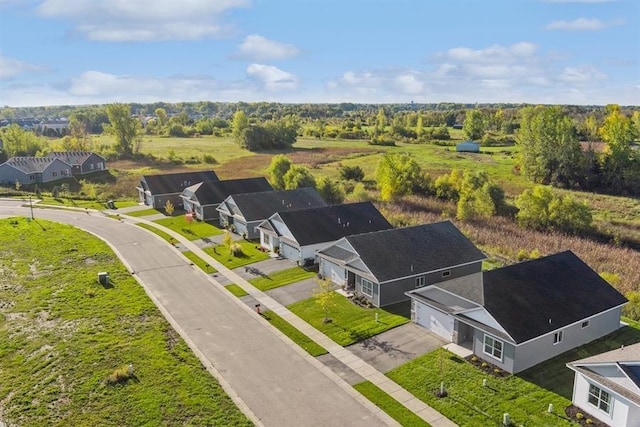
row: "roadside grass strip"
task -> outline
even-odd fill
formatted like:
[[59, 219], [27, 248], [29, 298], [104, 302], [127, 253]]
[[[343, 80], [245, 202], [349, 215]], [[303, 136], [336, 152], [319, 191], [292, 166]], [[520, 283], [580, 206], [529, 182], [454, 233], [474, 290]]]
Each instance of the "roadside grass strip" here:
[[236, 284], [230, 284], [225, 286], [225, 290], [226, 289], [235, 296], [239, 298], [244, 296], [249, 295], [243, 288]]
[[405, 407], [385, 392], [369, 381], [366, 381], [352, 386], [360, 393], [390, 416], [397, 421], [404, 427], [430, 427], [428, 423]]
[[[361, 341], [393, 328], [409, 322], [408, 318], [391, 313], [379, 308], [364, 308], [356, 305], [343, 296], [334, 292], [332, 296], [333, 305], [329, 310], [328, 317], [332, 320], [325, 323], [325, 314], [314, 298], [299, 301], [288, 306], [291, 311], [339, 344], [345, 346]], [[376, 312], [378, 316], [376, 322]]]
[[154, 215], [161, 214], [165, 214], [162, 211], [154, 209], [145, 209], [143, 210], [133, 211], [126, 214], [126, 215], [134, 217], [141, 217]]
[[176, 242], [176, 239], [175, 239], [167, 233], [153, 226], [143, 223], [137, 223], [136, 225], [147, 230], [152, 232], [162, 238], [168, 242], [172, 244]]
[[251, 284], [262, 291], [265, 291], [297, 282], [314, 277], [318, 274], [313, 271], [308, 271], [300, 267], [295, 267], [261, 276], [248, 280]]
[[311, 339], [275, 313], [271, 311], [267, 311], [261, 315], [270, 323], [299, 346], [309, 353], [311, 356], [316, 357], [328, 353], [328, 351]]
[[218, 272], [215, 268], [211, 266], [194, 253], [190, 251], [185, 251], [187, 252], [182, 252], [182, 255], [189, 259], [192, 263], [198, 267], [203, 271], [208, 274]]

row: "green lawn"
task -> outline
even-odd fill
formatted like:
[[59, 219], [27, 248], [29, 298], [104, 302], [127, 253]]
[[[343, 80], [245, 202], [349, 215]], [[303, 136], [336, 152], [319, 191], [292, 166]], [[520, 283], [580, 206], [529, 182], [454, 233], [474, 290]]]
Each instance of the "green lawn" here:
[[214, 247], [205, 248], [205, 252], [220, 262], [228, 268], [232, 269], [249, 264], [264, 260], [269, 258], [269, 254], [256, 249], [256, 243], [254, 242], [244, 240], [240, 240], [235, 242], [241, 245], [243, 256], [235, 256], [231, 255], [229, 248], [223, 245], [218, 245]]
[[[444, 349], [438, 349], [391, 371], [386, 375], [420, 399], [456, 423], [462, 426], [501, 426], [502, 415], [506, 412], [510, 414], [513, 425], [550, 426], [568, 426], [575, 425], [564, 416], [564, 408], [571, 404], [570, 400], [517, 376], [498, 378], [489, 375]], [[443, 380], [448, 397], [439, 398], [434, 395], [439, 388]], [[550, 402], [555, 406], [554, 414], [548, 414], [547, 409]], [[482, 386], [482, 379], [487, 379], [487, 387]]]
[[367, 381], [353, 386], [360, 393], [390, 416], [400, 423], [404, 427], [429, 427], [430, 425], [390, 396], [371, 382]]
[[178, 217], [173, 217], [165, 218], [154, 221], [154, 222], [164, 226], [180, 234], [189, 240], [195, 240], [210, 237], [216, 235], [222, 234], [223, 230], [208, 223], [194, 220], [189, 224], [183, 216]]
[[243, 288], [236, 284], [230, 284], [225, 286], [225, 288], [235, 296], [238, 297], [242, 297], [248, 295], [249, 295]]
[[181, 253], [197, 266], [206, 273], [214, 273], [218, 271], [213, 267], [208, 264], [194, 253], [190, 251], [186, 251]]
[[140, 217], [154, 215], [160, 214], [164, 214], [164, 212], [156, 209], [150, 208], [151, 209], [146, 209], [137, 211], [133, 211], [126, 214], [127, 215], [134, 217]]
[[315, 357], [328, 353], [327, 350], [312, 340], [275, 313], [271, 311], [263, 313], [263, 317], [279, 330], [312, 356]]
[[[137, 282], [118, 260], [106, 243], [87, 233], [70, 226], [39, 220], [28, 223], [24, 218], [0, 220], [0, 299], [2, 306], [0, 329], [0, 391], [3, 409], [2, 420], [9, 425], [106, 426], [177, 425], [252, 425], [206, 370], [177, 333], [171, 327]], [[134, 365], [133, 377], [121, 384], [109, 385], [105, 381], [115, 370], [124, 367], [125, 373], [130, 362]], [[97, 273], [109, 271], [113, 286], [101, 286], [97, 280]]]
[[[291, 311], [325, 334], [340, 345], [345, 346], [358, 342], [398, 326], [409, 322], [408, 318], [391, 313], [379, 308], [370, 309], [357, 306], [338, 293], [334, 293], [333, 298], [335, 306], [330, 309], [329, 317], [333, 320], [328, 323], [324, 323], [324, 313], [313, 297], [287, 306]], [[375, 319], [375, 313], [378, 313], [378, 323]]]
[[314, 277], [318, 274], [313, 271], [308, 271], [300, 267], [295, 267], [289, 269], [280, 271], [266, 275], [257, 277], [249, 280], [252, 285], [261, 290], [265, 291]]
[[145, 223], [137, 223], [136, 225], [140, 227], [150, 231], [162, 238], [168, 242], [173, 244], [177, 240], [172, 237], [172, 236], [156, 227], [149, 225]]

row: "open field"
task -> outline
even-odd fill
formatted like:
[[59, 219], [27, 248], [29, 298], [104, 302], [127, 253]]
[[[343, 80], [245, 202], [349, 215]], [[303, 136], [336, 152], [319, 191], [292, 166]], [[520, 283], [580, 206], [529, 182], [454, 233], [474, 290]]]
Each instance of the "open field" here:
[[[1, 418], [10, 425], [85, 425], [116, 426], [162, 425], [251, 425], [211, 375], [207, 372], [180, 337], [170, 326], [139, 285], [122, 265], [104, 242], [73, 227], [40, 220], [29, 222], [21, 218], [0, 220], [0, 239], [3, 249], [0, 253], [0, 400]], [[111, 284], [103, 286], [97, 282], [97, 272], [110, 272]], [[108, 379], [119, 369], [123, 370], [120, 382], [109, 384]], [[133, 372], [128, 371], [129, 362], [133, 367]]]

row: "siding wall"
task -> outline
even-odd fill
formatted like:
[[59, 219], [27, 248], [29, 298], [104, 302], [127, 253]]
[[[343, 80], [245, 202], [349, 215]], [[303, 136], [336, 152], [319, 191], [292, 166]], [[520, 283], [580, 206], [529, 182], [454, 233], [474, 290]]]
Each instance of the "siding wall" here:
[[[640, 426], [640, 408], [632, 402], [595, 382], [591, 382], [581, 374], [576, 372], [575, 375], [573, 395], [573, 403], [585, 411], [599, 420], [611, 426], [622, 427], [635, 427]], [[609, 414], [593, 405], [588, 402], [589, 390], [590, 383], [610, 393], [611, 397], [611, 409]]]
[[[515, 356], [516, 351], [515, 347], [512, 343], [505, 342], [499, 338], [489, 334], [486, 334], [482, 331], [476, 330], [474, 334], [473, 347], [474, 354], [483, 359], [497, 366], [510, 373], [514, 373], [513, 369], [515, 362], [516, 354]], [[484, 335], [489, 335], [504, 342], [503, 347], [502, 362], [491, 355], [484, 353]]]
[[[15, 185], [16, 181], [18, 181], [22, 184], [30, 184], [38, 182], [38, 174], [25, 174], [13, 167], [6, 164], [2, 164], [4, 165], [0, 165], [0, 184], [11, 186]], [[33, 176], [34, 179], [29, 178]]]
[[541, 362], [617, 330], [620, 326], [620, 322], [621, 308], [617, 308], [589, 319], [589, 326], [582, 329], [581, 322], [563, 329], [563, 342], [553, 345], [554, 333], [545, 335], [521, 345], [516, 348], [516, 362], [514, 366], [514, 373], [520, 372]]

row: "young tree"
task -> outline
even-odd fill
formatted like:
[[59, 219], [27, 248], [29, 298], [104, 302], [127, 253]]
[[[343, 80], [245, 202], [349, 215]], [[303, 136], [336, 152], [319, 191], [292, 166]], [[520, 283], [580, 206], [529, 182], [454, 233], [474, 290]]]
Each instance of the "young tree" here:
[[420, 139], [424, 131], [423, 121], [422, 114], [418, 113], [417, 120], [415, 128], [415, 132], [418, 139]]
[[326, 177], [321, 177], [317, 182], [316, 188], [318, 192], [327, 204], [331, 205], [335, 205], [339, 204], [343, 202], [345, 197], [344, 193], [337, 182], [330, 179]]
[[480, 140], [484, 134], [485, 130], [485, 122], [483, 113], [477, 109], [467, 110], [464, 121], [463, 126], [463, 130], [466, 136], [471, 140]]
[[333, 283], [327, 278], [321, 279], [316, 279], [317, 283], [317, 287], [314, 292], [314, 298], [316, 302], [322, 310], [324, 316], [323, 321], [325, 323], [331, 323], [331, 318], [329, 317], [331, 308], [335, 307], [336, 303], [334, 297]]
[[380, 191], [380, 197], [382, 201], [389, 201], [406, 194], [410, 194], [422, 188], [424, 178], [420, 167], [417, 162], [413, 158], [406, 154], [387, 153], [381, 159], [378, 164], [376, 171], [376, 179], [378, 187]]
[[123, 157], [130, 157], [135, 153], [139, 151], [139, 147], [141, 135], [141, 126], [139, 120], [131, 116], [131, 110], [128, 104], [115, 103], [107, 105], [106, 111], [110, 123], [104, 125], [105, 132], [114, 136], [116, 140], [115, 149]]
[[231, 125], [232, 135], [236, 142], [241, 145], [244, 135], [246, 129], [249, 128], [249, 122], [248, 118], [243, 110], [238, 110], [234, 113]]
[[635, 127], [630, 118], [622, 114], [618, 105], [608, 105], [606, 108], [609, 113], [605, 119], [603, 126], [599, 129], [599, 133], [607, 144], [608, 149], [605, 158], [604, 165], [604, 174], [609, 188], [616, 192], [620, 192], [624, 187], [629, 187], [629, 183], [625, 182], [630, 168], [640, 166], [640, 162], [634, 162], [634, 158], [631, 147], [631, 143], [634, 139], [636, 135]]
[[171, 217], [173, 215], [175, 208], [171, 200], [167, 200], [164, 206], [165, 211], [167, 215]]
[[282, 154], [273, 157], [271, 161], [270, 165], [267, 171], [268, 175], [268, 179], [274, 189], [285, 189], [284, 177], [291, 167], [292, 163], [290, 159], [286, 156]]
[[353, 180], [359, 182], [364, 179], [364, 172], [361, 167], [356, 165], [357, 166], [343, 166], [340, 170], [340, 175], [342, 179], [347, 180]]
[[315, 187], [316, 183], [315, 179], [308, 169], [302, 166], [292, 165], [283, 177], [284, 189], [292, 189], [308, 187]]

